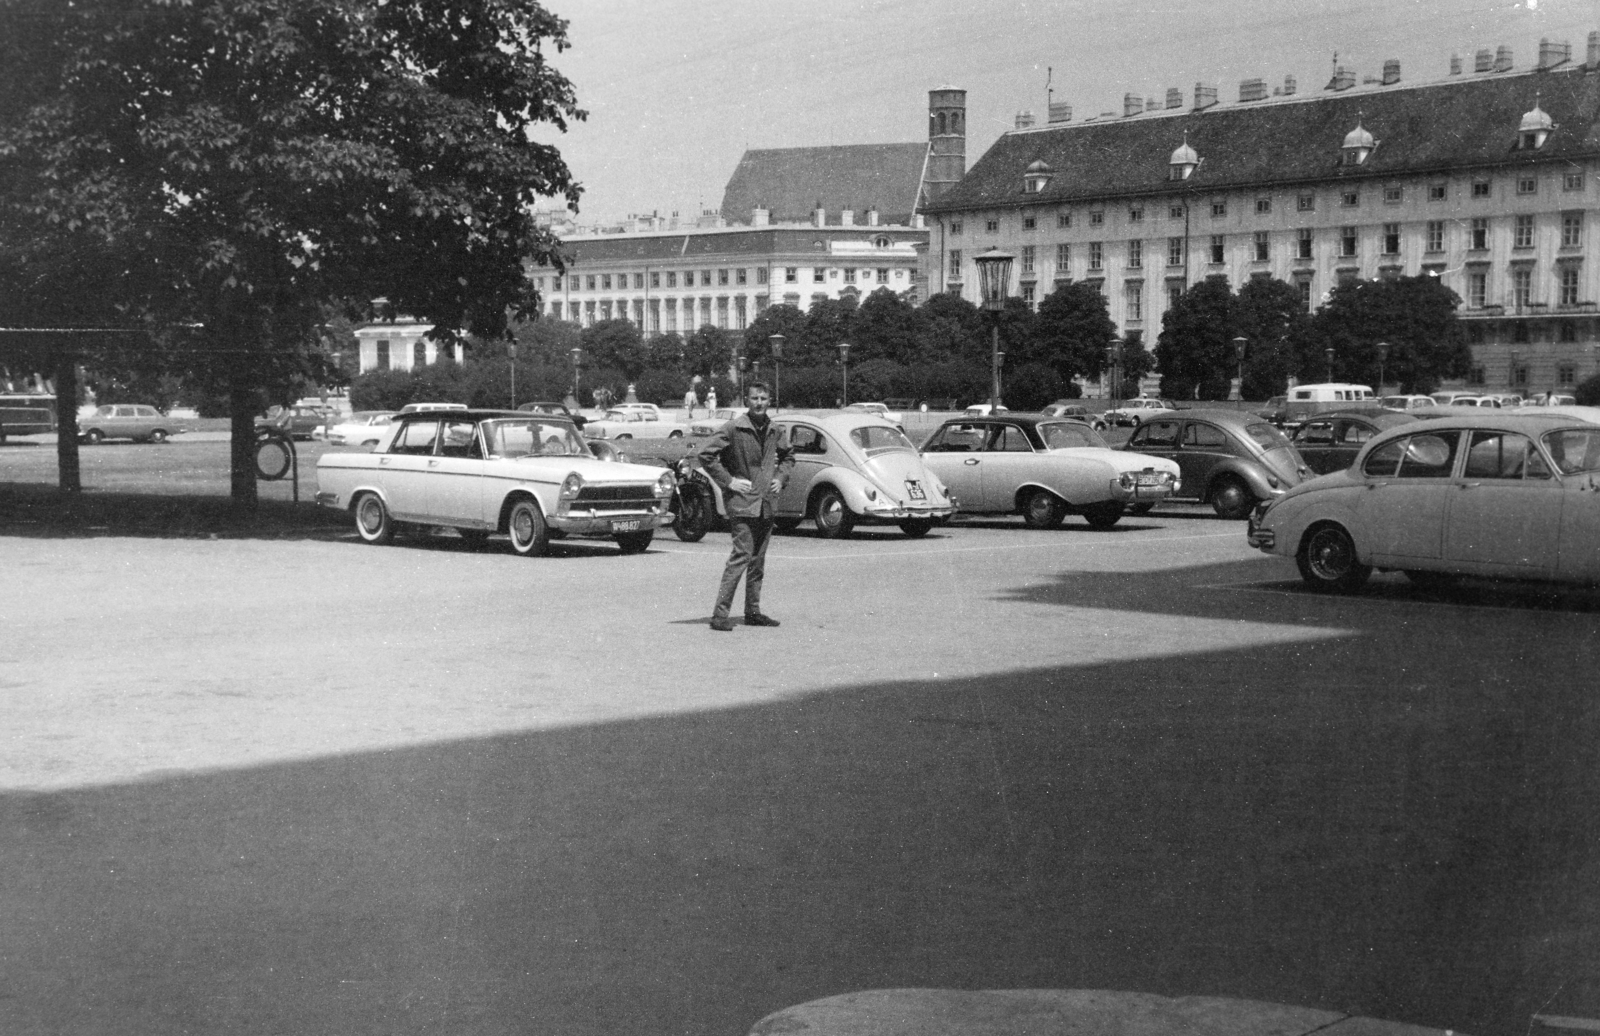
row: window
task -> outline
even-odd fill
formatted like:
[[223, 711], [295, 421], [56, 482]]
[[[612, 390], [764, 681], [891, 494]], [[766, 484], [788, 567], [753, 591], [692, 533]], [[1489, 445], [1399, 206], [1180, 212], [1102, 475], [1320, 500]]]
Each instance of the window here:
[[1184, 429], [1182, 442], [1184, 446], [1204, 449], [1209, 448], [1213, 449], [1227, 446], [1227, 435], [1220, 429], [1215, 426], [1198, 422], [1190, 422]]
[[963, 232], [963, 220], [952, 220], [949, 226], [949, 232], [951, 236], [961, 236]]
[[1560, 364], [1557, 369], [1557, 377], [1558, 385], [1563, 386], [1571, 386], [1576, 384], [1576, 368], [1570, 364]]
[[1463, 477], [1473, 479], [1516, 479], [1532, 478], [1547, 479], [1553, 475], [1531, 440], [1519, 434], [1487, 430], [1472, 432], [1463, 471]]
[[798, 279], [798, 267], [785, 267], [785, 283], [797, 283]]
[[1387, 223], [1382, 226], [1384, 239], [1383, 254], [1392, 256], [1398, 255], [1400, 250], [1400, 225], [1396, 223]]
[[729, 272], [727, 268], [722, 268], [717, 270], [717, 284], [720, 286], [727, 286], [729, 283]]
[[1071, 214], [1068, 212], [1058, 213], [1057, 220], [1057, 225], [1058, 229], [1071, 228]]
[[1211, 204], [1211, 215], [1214, 219], [1226, 216], [1227, 212], [1227, 203], [1224, 199], [1220, 201], [1213, 201]]
[[1568, 172], [1563, 175], [1563, 191], [1583, 191], [1585, 180], [1585, 175], [1580, 172]]
[[655, 288], [659, 288], [661, 285], [661, 277], [659, 271], [652, 271], [650, 275], [650, 287]]
[[712, 282], [712, 271], [708, 270], [701, 270], [700, 284], [703, 286], [711, 286]]
[[1443, 252], [1444, 226], [1444, 221], [1429, 221], [1426, 225], [1426, 252]]
[[1131, 269], [1138, 269], [1142, 268], [1142, 241], [1138, 240], [1131, 240], [1128, 246], [1128, 267]]
[[959, 281], [962, 277], [961, 267], [962, 259], [962, 254], [961, 250], [951, 250], [949, 253], [949, 270], [948, 279], [954, 281]]
[[1167, 308], [1170, 309], [1176, 308], [1184, 292], [1184, 284], [1180, 281], [1167, 281]]
[[1224, 235], [1211, 235], [1209, 248], [1210, 252], [1210, 262], [1213, 264], [1219, 264], [1224, 262], [1225, 256], [1225, 239]]
[[634, 287], [637, 289], [644, 289], [644, 274], [641, 272], [633, 274], [634, 282]]
[[1094, 270], [1099, 270], [1103, 268], [1103, 242], [1089, 242], [1089, 256], [1088, 261], [1089, 269]]
[[1099, 226], [1104, 224], [1104, 211], [1094, 211], [1089, 214], [1091, 226]]
[[846, 267], [844, 270], [844, 279], [845, 283], [856, 283], [857, 268], [850, 267]]
[[1469, 369], [1467, 380], [1469, 384], [1476, 385], [1482, 385], [1486, 384], [1486, 368], [1480, 364], [1474, 364]]
[[985, 228], [986, 232], [991, 234], [998, 233], [999, 229], [999, 222], [998, 218], [990, 218], [985, 220]]
[[1168, 267], [1176, 267], [1184, 265], [1184, 237], [1168, 237], [1167, 262]]
[[1066, 243], [1059, 243], [1056, 247], [1056, 259], [1057, 277], [1064, 276], [1070, 267], [1071, 254], [1071, 245]]
[[1186, 207], [1181, 204], [1174, 204], [1169, 207], [1169, 218], [1174, 219], [1181, 219], [1186, 217]]
[[1309, 228], [1300, 228], [1298, 232], [1296, 258], [1303, 260], [1310, 260], [1313, 256], [1313, 230]]
[[1473, 181], [1471, 188], [1471, 197], [1475, 199], [1491, 197], [1491, 181], [1487, 179], [1477, 179]]
[[608, 274], [606, 275], [601, 275], [601, 286], [602, 290], [611, 290], [612, 286], [612, 276]]
[[596, 275], [586, 275], [586, 290], [592, 291], [596, 290], [597, 279]]
[[1470, 225], [1470, 248], [1474, 250], [1486, 250], [1488, 246], [1488, 218], [1474, 218]]
[[[814, 268], [813, 283], [825, 283], [826, 279], [826, 269], [821, 267]], [[952, 250], [952, 257], [959, 257], [960, 253], [959, 250]]]
[[1020, 259], [1020, 271], [1023, 275], [1030, 276], [1035, 275], [1035, 246], [1028, 245], [1022, 247]]
[[1302, 193], [1297, 196], [1297, 211], [1304, 212], [1315, 211], [1315, 196], [1311, 193]]
[[561, 292], [563, 289], [563, 277], [559, 276], [552, 277], [552, 292]]
[[[1559, 306], [1576, 306], [1579, 301], [1579, 267], [1572, 263], [1565, 263], [1560, 266], [1559, 273]], [[1564, 330], [1571, 325], [1563, 325]]]
[[1520, 308], [1527, 307], [1531, 299], [1532, 270], [1528, 266], [1516, 267], [1512, 272], [1512, 286], [1515, 305]]
[[1518, 195], [1532, 195], [1536, 193], [1537, 189], [1537, 177], [1530, 175], [1520, 175], [1517, 180], [1517, 184], [1516, 191]]
[[1255, 210], [1258, 215], [1270, 214], [1272, 211], [1272, 202], [1270, 198], [1257, 198], [1255, 204]]
[[1345, 257], [1354, 257], [1358, 254], [1357, 249], [1358, 240], [1357, 235], [1357, 228], [1353, 226], [1346, 226], [1341, 228], [1341, 247], [1340, 256]]
[[740, 268], [735, 271], [735, 280], [737, 285], [743, 285], [747, 284], [747, 270], [744, 268]]
[[1443, 201], [1447, 200], [1447, 184], [1430, 184], [1428, 190], [1428, 201], [1433, 202]]
[[1022, 218], [1022, 229], [1025, 231], [1032, 231], [1036, 229], [1036, 217], [1030, 215]]
[[1452, 473], [1460, 436], [1456, 434], [1435, 434], [1423, 433], [1387, 443], [1369, 454], [1363, 466], [1364, 473], [1370, 477], [1431, 478], [1448, 478]]
[[1385, 186], [1383, 193], [1383, 199], [1386, 204], [1397, 204], [1403, 201], [1403, 188], [1399, 186]]
[[768, 269], [765, 267], [758, 267], [756, 270], [756, 282], [759, 284], [767, 284], [769, 279]]
[[1295, 285], [1300, 293], [1301, 303], [1303, 308], [1309, 311], [1311, 303], [1311, 281], [1309, 277], [1296, 278]]
[[1021, 285], [1021, 298], [1030, 310], [1034, 307], [1036, 292], [1036, 286], [1032, 283], [1026, 283]]
[[1561, 237], [1561, 247], [1566, 248], [1582, 246], [1582, 224], [1583, 220], [1581, 212], [1568, 212], [1562, 214]]
[[1534, 221], [1531, 213], [1515, 216], [1514, 229], [1514, 247], [1520, 249], [1533, 248], [1533, 239]]
[[1357, 207], [1359, 204], [1359, 192], [1353, 189], [1343, 191], [1341, 195], [1341, 204], [1345, 207]]
[[666, 275], [666, 281], [667, 287], [677, 287], [677, 273], [674, 271], [669, 271]]
[[1129, 223], [1142, 223], [1144, 216], [1144, 211], [1142, 207], [1132, 207], [1129, 211]]
[[1131, 321], [1136, 320], [1142, 320], [1142, 282], [1129, 282], [1125, 285], [1124, 294], [1126, 319]]
[[877, 278], [880, 283], [887, 283], [890, 276], [890, 271], [886, 268], [879, 268], [877, 271]]
[[1269, 261], [1269, 236], [1267, 231], [1256, 231], [1254, 235], [1254, 259], [1258, 262]]

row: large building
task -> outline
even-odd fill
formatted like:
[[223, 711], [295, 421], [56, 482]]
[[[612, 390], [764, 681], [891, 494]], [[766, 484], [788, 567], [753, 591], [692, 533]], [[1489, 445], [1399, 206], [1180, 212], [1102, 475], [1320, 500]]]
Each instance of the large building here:
[[940, 88], [929, 93], [929, 140], [915, 143], [787, 148], [746, 151], [726, 186], [721, 209], [684, 228], [653, 218], [633, 222], [623, 233], [570, 234], [561, 238], [568, 261], [564, 275], [549, 269], [532, 270], [547, 315], [584, 324], [622, 316], [649, 332], [691, 333], [702, 324], [741, 330], [769, 305], [786, 304], [806, 310], [817, 300], [887, 288], [913, 299], [924, 296], [918, 251], [929, 238], [918, 211], [960, 180], [965, 170], [964, 92]]
[[1496, 390], [1535, 391], [1571, 385], [1600, 369], [1600, 249], [1593, 214], [1600, 186], [1600, 33], [1590, 33], [1585, 61], [1574, 62], [1569, 45], [1544, 42], [1534, 70], [1516, 72], [1509, 48], [1480, 52], [1470, 71], [1454, 58], [1447, 78], [1408, 85], [1394, 60], [1366, 82], [1340, 67], [1322, 92], [1303, 97], [1291, 78], [1270, 94], [1261, 79], [1242, 82], [1237, 104], [1218, 104], [1216, 88], [1198, 84], [1190, 104], [1175, 88], [1160, 100], [1126, 96], [1123, 112], [1074, 123], [1066, 105], [1055, 105], [1043, 126], [1024, 113], [957, 184], [925, 206], [931, 237], [925, 271], [929, 292], [952, 291], [977, 302], [975, 256], [995, 247], [1017, 256], [1011, 292], [1033, 303], [1062, 282], [1086, 281], [1100, 285], [1123, 335], [1153, 344], [1164, 311], [1187, 286], [1218, 273], [1235, 285], [1266, 275], [1295, 284], [1312, 309], [1333, 285], [1355, 279], [1432, 274], [1459, 294], [1475, 362], [1469, 383]]

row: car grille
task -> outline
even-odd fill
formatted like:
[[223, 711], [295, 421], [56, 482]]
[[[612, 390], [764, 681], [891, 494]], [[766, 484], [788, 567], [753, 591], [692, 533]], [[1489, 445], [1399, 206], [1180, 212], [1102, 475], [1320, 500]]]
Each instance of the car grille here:
[[600, 485], [587, 485], [582, 487], [570, 506], [574, 511], [624, 511], [647, 510], [658, 503], [653, 484]]

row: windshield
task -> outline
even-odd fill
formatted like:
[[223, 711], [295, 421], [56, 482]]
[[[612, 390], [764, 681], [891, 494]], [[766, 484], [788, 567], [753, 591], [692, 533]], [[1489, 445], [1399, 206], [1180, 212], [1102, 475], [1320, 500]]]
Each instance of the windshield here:
[[486, 421], [482, 426], [489, 455], [511, 458], [533, 456], [589, 456], [587, 447], [573, 424], [564, 420], [530, 418]]
[[1548, 433], [1542, 438], [1559, 471], [1564, 474], [1600, 470], [1600, 430], [1567, 429]]
[[1280, 429], [1270, 424], [1258, 422], [1246, 424], [1245, 431], [1248, 436], [1265, 449], [1269, 450], [1289, 446], [1290, 442]]
[[1107, 447], [1105, 440], [1088, 425], [1075, 422], [1041, 422], [1036, 429], [1047, 449], [1059, 449], [1085, 447]]
[[894, 427], [875, 425], [867, 425], [852, 429], [849, 434], [853, 444], [864, 451], [870, 456], [890, 451], [916, 452], [914, 447], [904, 434]]

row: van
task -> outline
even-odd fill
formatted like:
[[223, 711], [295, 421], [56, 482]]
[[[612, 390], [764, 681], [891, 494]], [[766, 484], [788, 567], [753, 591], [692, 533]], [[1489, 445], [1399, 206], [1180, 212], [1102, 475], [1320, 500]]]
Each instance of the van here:
[[1288, 390], [1285, 408], [1284, 427], [1296, 430], [1312, 414], [1334, 410], [1356, 409], [1364, 407], [1375, 408], [1379, 406], [1369, 385], [1343, 383], [1323, 383], [1296, 386]]

